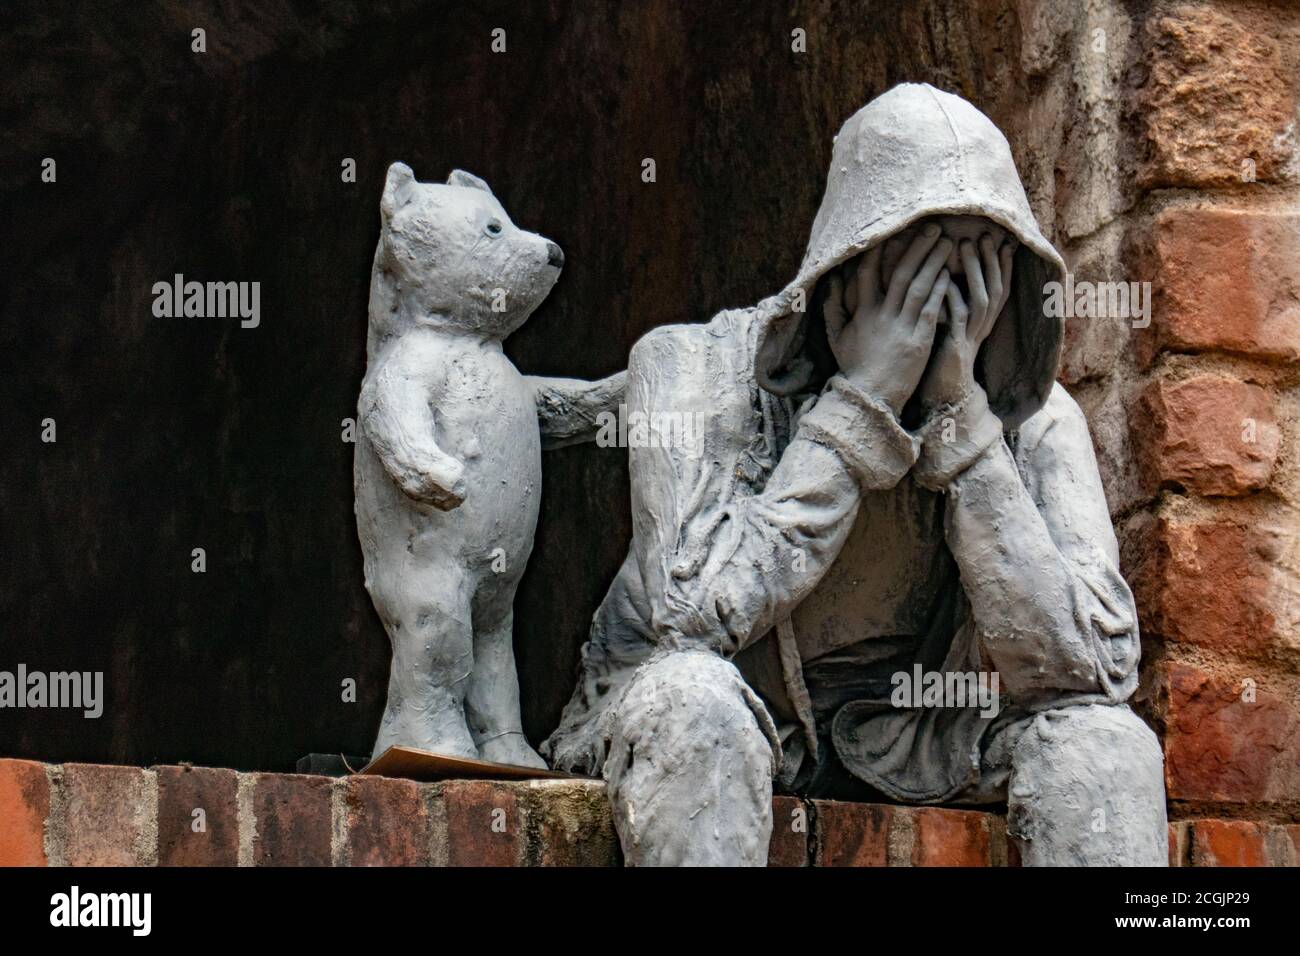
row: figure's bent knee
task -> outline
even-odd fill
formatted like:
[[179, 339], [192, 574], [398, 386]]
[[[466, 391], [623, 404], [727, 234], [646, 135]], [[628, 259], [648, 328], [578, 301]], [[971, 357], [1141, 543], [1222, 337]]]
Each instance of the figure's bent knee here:
[[1122, 768], [1143, 778], [1162, 775], [1163, 759], [1158, 737], [1128, 706], [1088, 705], [1047, 711], [1038, 715], [1017, 744], [1016, 751], [1029, 750], [1063, 772], [1106, 772]]
[[1066, 865], [1167, 865], [1167, 831], [1162, 753], [1155, 733], [1127, 706], [1089, 705], [1043, 712], [1031, 721], [1015, 745], [1012, 758], [1013, 769], [1008, 797], [1010, 831], [1021, 843], [1027, 863]]
[[711, 653], [690, 651], [663, 654], [641, 666], [631, 680], [616, 708], [613, 720], [613, 737], [642, 742], [671, 759], [684, 760], [722, 748], [743, 754], [754, 755], [770, 766], [777, 737], [766, 710], [731, 663]]
[[771, 796], [776, 736], [769, 715], [733, 665], [708, 652], [672, 652], [651, 659], [637, 670], [612, 713], [605, 771], [618, 830], [627, 862], [644, 865], [764, 864], [771, 827]]

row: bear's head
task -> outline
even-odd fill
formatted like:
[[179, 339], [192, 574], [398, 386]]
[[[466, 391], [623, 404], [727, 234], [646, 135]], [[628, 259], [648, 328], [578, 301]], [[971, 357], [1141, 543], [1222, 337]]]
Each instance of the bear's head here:
[[372, 288], [372, 316], [395, 330], [408, 323], [455, 327], [500, 340], [518, 328], [545, 298], [560, 275], [564, 257], [559, 246], [542, 236], [517, 228], [484, 181], [459, 169], [451, 173], [446, 184], [417, 183], [410, 167], [398, 161], [389, 168], [381, 202], [381, 236], [375, 264], [375, 285], [388, 288]]

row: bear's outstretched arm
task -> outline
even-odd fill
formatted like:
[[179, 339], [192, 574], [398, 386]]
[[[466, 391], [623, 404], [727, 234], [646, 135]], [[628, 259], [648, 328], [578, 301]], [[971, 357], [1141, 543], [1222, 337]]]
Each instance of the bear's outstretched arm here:
[[577, 379], [525, 376], [526, 382], [534, 394], [544, 449], [552, 449], [594, 440], [600, 424], [596, 419], [603, 411], [616, 415], [619, 404], [624, 401], [626, 372], [622, 371], [608, 377], [592, 382]]
[[409, 497], [445, 511], [457, 508], [463, 501], [467, 492], [463, 464], [439, 448], [434, 440], [435, 424], [430, 397], [436, 391], [435, 372], [440, 367], [436, 354], [421, 343], [417, 335], [407, 335], [397, 342], [379, 361], [378, 368], [365, 379], [359, 401], [359, 422], [388, 473]]

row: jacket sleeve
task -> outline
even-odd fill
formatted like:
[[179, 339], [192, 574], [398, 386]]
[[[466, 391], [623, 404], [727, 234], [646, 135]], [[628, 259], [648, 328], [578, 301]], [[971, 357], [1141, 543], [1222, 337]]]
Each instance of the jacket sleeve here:
[[803, 419], [760, 493], [733, 497], [706, 537], [683, 536], [668, 556], [660, 601], [654, 602], [654, 629], [661, 643], [709, 647], [728, 656], [767, 632], [808, 594], [838, 555], [853, 526], [863, 490], [892, 488], [915, 463], [919, 444], [887, 409], [837, 375]]
[[1073, 399], [1057, 384], [1045, 408], [1023, 425], [1014, 455], [1000, 435], [947, 482], [947, 540], [957, 562], [982, 648], [1013, 699], [1023, 703], [1049, 700], [1064, 693], [1100, 693], [1117, 702], [1127, 699], [1135, 689], [1140, 645], [1134, 600], [1118, 569], [1118, 551], [1085, 419]]
[[603, 413], [614, 415], [619, 405], [624, 399], [626, 372], [618, 373], [596, 381], [535, 376], [526, 376], [525, 380], [533, 394], [537, 410], [543, 448], [549, 450], [596, 440]]

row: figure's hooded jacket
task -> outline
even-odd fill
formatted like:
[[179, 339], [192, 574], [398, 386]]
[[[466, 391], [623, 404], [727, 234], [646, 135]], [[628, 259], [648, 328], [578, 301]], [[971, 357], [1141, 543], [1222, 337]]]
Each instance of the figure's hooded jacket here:
[[[812, 302], [815, 285], [824, 274], [919, 220], [940, 214], [982, 216], [1004, 227], [1021, 242], [1013, 269], [1016, 287], [983, 354], [981, 374], [992, 409], [1012, 430], [1044, 405], [1055, 379], [1062, 335], [1061, 319], [1045, 317], [1041, 306], [1045, 282], [1062, 279], [1065, 267], [1059, 253], [1041, 234], [1024, 192], [1006, 139], [991, 121], [967, 101], [924, 84], [904, 84], [875, 99], [846, 122], [836, 137], [826, 188], [798, 275], [780, 294], [759, 304], [756, 320], [759, 325], [755, 374], [760, 385], [780, 395], [803, 391], [816, 370], [804, 347], [808, 339], [808, 317], [821, 313], [805, 306]], [[801, 313], [792, 308], [798, 303], [806, 304]]]
[[[889, 90], [848, 119], [836, 139], [826, 189], [799, 273], [785, 289], [750, 309], [725, 311], [705, 325], [662, 326], [634, 345], [629, 363], [628, 415], [635, 419], [630, 450], [634, 536], [630, 553], [594, 620], [573, 699], [543, 750], [560, 767], [593, 773], [604, 761], [610, 719], [628, 679], [658, 648], [707, 647], [736, 661], [756, 715], [770, 737], [787, 783], [828, 737], [848, 770], [899, 800], [935, 801], [959, 798], [979, 785], [980, 742], [994, 718], [975, 709], [896, 708], [888, 702], [890, 670], [998, 671], [1003, 719], [1079, 701], [1121, 703], [1134, 691], [1139, 647], [1131, 594], [1117, 571], [1117, 551], [1083, 416], [1055, 380], [1062, 329], [1042, 308], [1045, 283], [1062, 277], [1064, 262], [1036, 225], [1005, 138], [976, 107], [927, 85], [907, 84]], [[830, 367], [816, 295], [822, 275], [919, 220], [941, 214], [984, 216], [1017, 238], [1011, 297], [976, 361], [980, 389], [957, 407], [939, 409], [914, 432]], [[694, 442], [664, 441], [663, 423], [697, 415]], [[958, 425], [954, 441], [938, 440], [943, 422]]]

